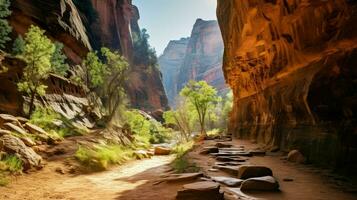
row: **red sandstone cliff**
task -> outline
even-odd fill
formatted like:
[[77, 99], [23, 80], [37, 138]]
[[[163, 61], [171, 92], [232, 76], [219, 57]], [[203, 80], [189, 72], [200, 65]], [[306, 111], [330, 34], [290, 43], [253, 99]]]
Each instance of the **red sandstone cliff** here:
[[347, 156], [355, 151], [357, 135], [356, 129], [357, 93], [355, 89], [357, 85], [357, 56], [356, 5], [353, 1], [339, 0], [318, 1], [314, 0], [276, 0], [272, 1], [256, 0], [219, 0], [217, 12], [225, 46], [224, 63], [223, 67], [226, 79], [234, 94], [234, 107], [231, 115], [230, 130], [236, 137], [253, 139], [265, 144], [269, 147], [278, 146], [284, 149], [299, 148], [308, 156], [309, 161], [333, 162], [339, 159], [352, 160]]
[[[150, 111], [158, 109], [165, 109], [167, 106], [166, 96], [161, 81], [161, 73], [157, 70], [153, 69], [151, 74], [146, 74], [145, 67], [152, 68], [147, 66], [137, 66], [133, 64], [132, 59], [134, 53], [132, 35], [132, 31], [139, 31], [140, 29], [137, 24], [139, 17], [138, 9], [132, 5], [131, 0], [110, 0], [106, 1], [90, 0], [60, 0], [56, 1], [34, 0], [13, 0], [11, 7], [13, 12], [9, 20], [13, 28], [13, 37], [25, 33], [30, 25], [34, 24], [46, 30], [46, 33], [52, 40], [64, 43], [64, 50], [72, 64], [80, 64], [83, 58], [90, 49], [98, 50], [101, 46], [106, 46], [112, 49], [120, 51], [128, 60], [132, 64], [130, 77], [139, 77], [140, 81], [138, 81], [134, 78], [130, 78], [127, 85], [128, 93], [132, 104], [136, 107]], [[147, 96], [140, 96], [143, 92]]]

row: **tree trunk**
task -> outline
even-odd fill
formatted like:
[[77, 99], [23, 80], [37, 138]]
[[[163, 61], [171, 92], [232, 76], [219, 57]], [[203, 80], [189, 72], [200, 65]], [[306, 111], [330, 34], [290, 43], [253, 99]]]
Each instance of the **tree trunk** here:
[[28, 112], [29, 118], [33, 112], [34, 108], [34, 101], [36, 96], [36, 92], [32, 92], [30, 99], [29, 110], [29, 114]]

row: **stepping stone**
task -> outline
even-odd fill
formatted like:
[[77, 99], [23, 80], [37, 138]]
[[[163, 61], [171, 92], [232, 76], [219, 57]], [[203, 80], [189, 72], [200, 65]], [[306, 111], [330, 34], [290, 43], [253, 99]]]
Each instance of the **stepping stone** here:
[[234, 175], [232, 176], [237, 176], [238, 174], [238, 168], [240, 167], [232, 166], [224, 166], [216, 165], [214, 166], [213, 167], [213, 168], [218, 169], [229, 174]]
[[203, 177], [203, 173], [184, 173], [182, 174], [172, 174], [165, 178], [160, 181], [162, 182], [164, 181], [169, 182], [175, 182], [188, 181], [195, 180], [200, 177]]
[[211, 179], [219, 183], [221, 183], [227, 186], [232, 187], [240, 187], [242, 183], [245, 180], [235, 178], [219, 176], [215, 177], [211, 177]]
[[229, 162], [233, 161], [234, 162], [243, 162], [247, 161], [247, 159], [239, 157], [239, 156], [234, 157], [224, 156], [219, 156], [215, 158], [217, 159], [215, 160], [225, 162]]
[[218, 172], [220, 170], [212, 168], [207, 171], [211, 172]]
[[277, 191], [279, 188], [279, 184], [274, 177], [270, 176], [264, 176], [266, 177], [262, 177], [252, 178], [248, 179], [243, 182], [240, 188], [243, 191], [255, 190], [264, 191]]
[[0, 136], [7, 135], [11, 134], [11, 131], [2, 129], [0, 129]]
[[177, 200], [223, 200], [224, 196], [220, 191], [220, 185], [217, 183], [208, 181], [204, 181], [202, 182], [198, 182], [184, 185], [182, 190], [179, 190], [176, 197]]
[[215, 144], [216, 147], [221, 148], [229, 148], [233, 146], [233, 145], [229, 143], [225, 143], [219, 142]]
[[215, 153], [211, 153], [211, 155], [216, 156], [242, 156], [249, 157], [253, 156], [248, 152], [238, 151], [233, 151], [231, 152], [223, 152]]
[[239, 162], [230, 161], [228, 162], [216, 162], [215, 165], [226, 166], [238, 166], [243, 164]]
[[266, 155], [266, 151], [262, 150], [253, 150], [249, 151], [250, 154], [254, 156], [265, 156]]
[[219, 151], [224, 152], [239, 151], [244, 151], [244, 148], [219, 148]]
[[253, 197], [243, 193], [240, 188], [230, 188], [226, 189], [229, 190], [227, 191], [237, 196], [239, 200], [265, 200], [265, 199]]
[[271, 169], [263, 166], [262, 166], [245, 165], [238, 167], [238, 178], [242, 179], [246, 179], [258, 177], [268, 176], [272, 176], [273, 174]]
[[219, 151], [218, 147], [213, 146], [211, 147], [205, 147], [201, 150], [200, 154], [204, 155], [212, 153], [218, 153]]

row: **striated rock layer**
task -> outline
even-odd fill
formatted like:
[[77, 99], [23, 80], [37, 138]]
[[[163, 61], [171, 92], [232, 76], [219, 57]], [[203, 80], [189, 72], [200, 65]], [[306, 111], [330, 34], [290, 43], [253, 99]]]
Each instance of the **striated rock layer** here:
[[227, 88], [224, 79], [222, 70], [223, 42], [219, 27], [216, 20], [206, 21], [198, 18], [193, 28], [190, 38], [183, 38], [179, 40], [170, 41], [163, 54], [159, 59], [160, 68], [163, 74], [164, 84], [166, 90], [170, 105], [174, 105], [176, 97], [182, 88], [187, 84], [189, 80], [204, 80], [216, 88], [219, 92], [221, 94], [225, 92]]
[[[140, 30], [138, 25], [139, 15], [138, 9], [132, 4], [131, 0], [110, 0], [106, 1], [90, 0], [60, 0], [56, 1], [34, 0], [13, 0], [11, 7], [13, 13], [9, 19], [10, 23], [13, 28], [13, 37], [26, 33], [30, 25], [34, 24], [46, 30], [46, 35], [54, 41], [58, 41], [64, 44], [64, 51], [72, 64], [80, 64], [89, 50], [98, 50], [103, 46], [119, 51], [126, 57], [131, 64], [131, 73], [129, 77], [127, 91], [132, 104], [138, 108], [150, 111], [167, 108], [167, 101], [161, 80], [161, 75], [159, 71], [154, 69], [148, 75], [146, 68], [152, 68], [148, 66], [137, 66], [133, 64], [133, 56], [134, 52], [132, 35], [132, 31], [139, 32]], [[140, 77], [140, 83], [136, 79], [131, 77]]]
[[229, 131], [239, 138], [249, 138], [265, 144], [269, 147], [278, 146], [283, 150], [298, 149], [307, 156], [308, 162], [313, 162], [330, 165], [341, 164], [356, 164], [356, 157], [350, 156], [356, 153], [357, 132], [355, 128], [357, 103], [357, 73], [356, 69], [357, 57], [356, 5], [353, 1], [339, 0], [318, 1], [314, 0], [276, 0], [272, 1], [256, 0], [236, 0], [226, 1], [220, 0], [218, 4], [217, 13], [225, 45], [224, 62], [223, 68], [226, 80], [234, 92], [234, 107], [231, 115]]

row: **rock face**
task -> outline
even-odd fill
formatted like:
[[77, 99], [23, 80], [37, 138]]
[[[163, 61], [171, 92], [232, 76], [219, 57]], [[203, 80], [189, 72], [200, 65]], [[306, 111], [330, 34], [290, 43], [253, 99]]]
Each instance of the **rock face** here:
[[187, 84], [189, 80], [204, 80], [218, 89], [219, 93], [221, 94], [225, 92], [227, 88], [224, 79], [221, 67], [222, 67], [223, 43], [219, 27], [217, 21], [205, 21], [201, 19], [198, 19], [193, 28], [190, 38], [183, 38], [179, 40], [170, 41], [163, 54], [159, 59], [160, 68], [163, 74], [164, 84], [165, 90], [166, 90], [170, 105], [174, 105], [175, 98], [183, 87]]
[[178, 77], [180, 72], [180, 69], [184, 61], [186, 54], [187, 46], [190, 38], [181, 38], [180, 40], [176, 40], [170, 41], [168, 45], [165, 49], [163, 54], [159, 58], [159, 63], [160, 69], [163, 75], [163, 83], [167, 96], [170, 106], [174, 105], [175, 101], [175, 98], [179, 92], [177, 88]]
[[[131, 65], [131, 70], [127, 84], [127, 92], [133, 105], [137, 108], [149, 111], [153, 111], [167, 108], [167, 100], [161, 80], [161, 75], [158, 69], [148, 66], [138, 66], [133, 63], [133, 57], [134, 51], [132, 35], [133, 31], [137, 32], [141, 31], [138, 25], [139, 15], [138, 9], [132, 4], [131, 0], [111, 0], [107, 1], [89, 0], [60, 0], [56, 1], [34, 0], [13, 0], [11, 8], [13, 12], [9, 20], [13, 30], [13, 38], [19, 34], [23, 35], [31, 24], [39, 26], [46, 31], [47, 36], [54, 41], [58, 41], [64, 44], [64, 51], [72, 64], [80, 64], [89, 50], [98, 50], [103, 46], [119, 51], [126, 57]], [[11, 95], [9, 93], [10, 98], [15, 99], [19, 101], [15, 94]], [[21, 67], [20, 70], [17, 79], [21, 74]], [[10, 90], [14, 91], [17, 89], [13, 88]], [[151, 73], [146, 73], [149, 69]], [[18, 104], [22, 102], [12, 102]], [[13, 107], [16, 105], [7, 105]]]
[[225, 45], [224, 64], [223, 68], [227, 82], [233, 90], [234, 96], [234, 107], [231, 115], [229, 131], [236, 137], [254, 139], [271, 147], [278, 146], [282, 150], [300, 149], [309, 161], [324, 164], [335, 164], [339, 161], [356, 163], [356, 158], [348, 157], [356, 152], [356, 145], [357, 134], [353, 126], [356, 122], [357, 99], [355, 90], [357, 73], [356, 69], [357, 59], [357, 32], [354, 24], [357, 18], [356, 13], [356, 2], [344, 0], [328, 1], [300, 0], [251, 1], [245, 0], [233, 0], [231, 1], [218, 1], [217, 13]]

